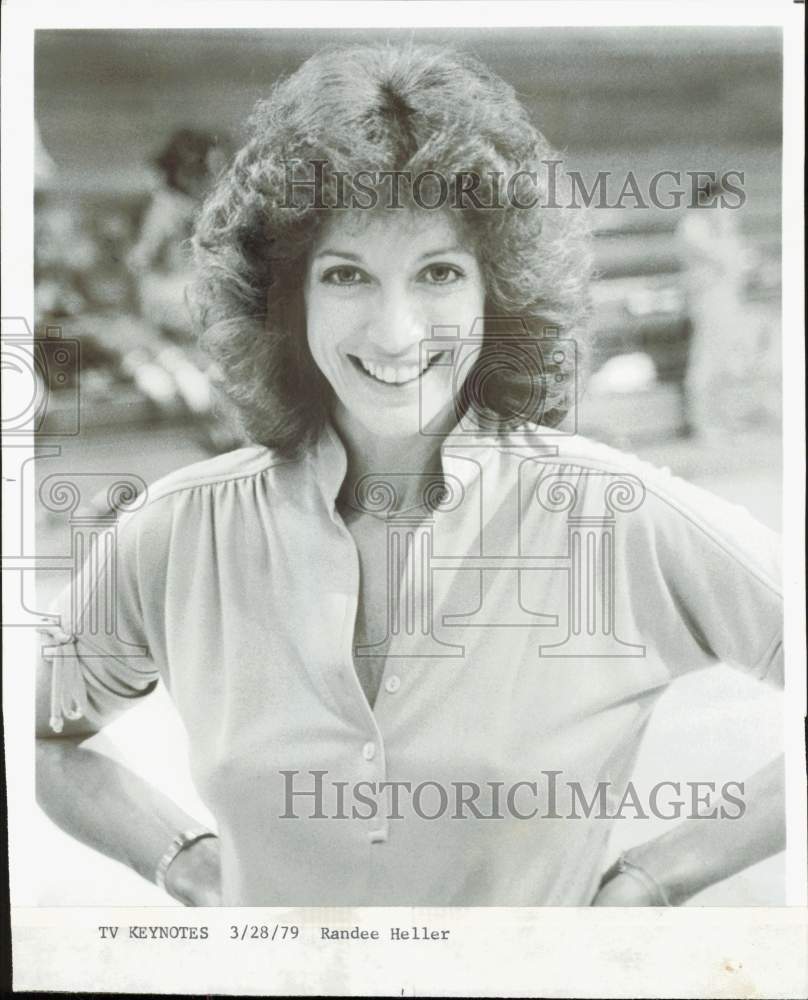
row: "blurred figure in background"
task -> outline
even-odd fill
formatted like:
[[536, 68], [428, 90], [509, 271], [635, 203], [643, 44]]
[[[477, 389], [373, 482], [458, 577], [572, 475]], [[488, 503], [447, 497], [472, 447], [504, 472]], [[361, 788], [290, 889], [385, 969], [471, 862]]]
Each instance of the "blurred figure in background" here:
[[751, 331], [744, 303], [746, 249], [733, 210], [723, 204], [724, 186], [719, 178], [700, 189], [697, 203], [684, 214], [677, 231], [678, 248], [682, 258], [688, 307], [692, 329], [687, 370], [684, 380], [686, 432], [703, 439], [720, 439], [730, 431], [733, 422], [732, 387], [742, 380], [752, 361]]
[[190, 323], [185, 304], [185, 289], [192, 276], [185, 242], [191, 233], [196, 212], [208, 189], [227, 163], [229, 147], [228, 142], [215, 134], [184, 128], [176, 131], [153, 162], [159, 173], [159, 181], [144, 215], [139, 238], [126, 261], [137, 279], [142, 317], [162, 330], [186, 338], [190, 337]]

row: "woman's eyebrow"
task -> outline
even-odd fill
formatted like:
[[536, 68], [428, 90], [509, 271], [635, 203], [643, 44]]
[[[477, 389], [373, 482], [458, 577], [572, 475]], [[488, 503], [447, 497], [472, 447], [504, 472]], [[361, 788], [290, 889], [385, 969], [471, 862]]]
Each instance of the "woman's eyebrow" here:
[[337, 249], [325, 248], [315, 254], [314, 260], [315, 259], [325, 256], [336, 256], [341, 257], [355, 261], [361, 261], [361, 256], [351, 252]]
[[[342, 249], [326, 247], [316, 253], [313, 259], [317, 259], [326, 256], [334, 256], [343, 258], [358, 262], [362, 261], [361, 255]], [[416, 259], [420, 260], [449, 253], [458, 253], [471, 256], [473, 252], [457, 244], [423, 253]]]
[[419, 260], [422, 260], [426, 258], [451, 253], [457, 253], [469, 255], [472, 255], [471, 251], [464, 247], [459, 245], [453, 245], [443, 248], [426, 252], [420, 255]]

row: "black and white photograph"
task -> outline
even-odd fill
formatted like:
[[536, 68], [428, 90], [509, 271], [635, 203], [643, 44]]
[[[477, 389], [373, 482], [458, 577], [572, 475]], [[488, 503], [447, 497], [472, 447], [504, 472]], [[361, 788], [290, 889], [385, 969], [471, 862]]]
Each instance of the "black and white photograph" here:
[[[561, 4], [517, 5], [499, 20], [474, 4], [423, 4], [436, 18], [396, 18], [397, 4], [329, 5], [254, 4], [236, 15], [150, 18], [29, 22], [31, 92], [15, 108], [27, 149], [12, 177], [29, 227], [13, 270], [28, 282], [3, 305], [4, 645], [16, 651], [4, 684], [12, 901], [18, 988], [179, 992], [181, 970], [157, 977], [164, 964], [216, 949], [216, 978], [189, 978], [189, 991], [441, 995], [453, 992], [432, 965], [486, 947], [457, 925], [554, 928], [568, 947], [623, 926], [609, 976], [637, 949], [661, 947], [645, 925], [709, 941], [721, 926], [748, 942], [767, 913], [767, 959], [716, 952], [714, 982], [696, 961], [685, 986], [646, 981], [646, 995], [784, 996], [805, 988], [804, 467], [802, 265], [802, 98], [793, 63], [804, 7], [716, 6], [716, 21], [658, 16], [556, 15]], [[550, 996], [640, 995], [637, 977], [621, 989], [569, 970], [564, 985], [522, 957], [525, 988]], [[81, 974], [47, 959], [46, 934], [75, 913]], [[505, 996], [518, 982], [491, 976], [455, 988]], [[247, 966], [280, 956], [290, 968], [255, 980]], [[4, 109], [17, 83], [6, 66]]]

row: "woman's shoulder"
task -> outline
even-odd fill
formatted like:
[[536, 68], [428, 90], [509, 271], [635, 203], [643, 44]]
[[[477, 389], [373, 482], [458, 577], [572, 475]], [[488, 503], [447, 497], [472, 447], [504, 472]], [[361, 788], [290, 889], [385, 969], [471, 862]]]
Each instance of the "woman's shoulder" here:
[[673, 473], [670, 468], [579, 435], [558, 438], [555, 454], [549, 454], [541, 459], [549, 485], [558, 477], [574, 482], [588, 513], [595, 513], [595, 506], [602, 505], [602, 515], [620, 518], [625, 526], [634, 525], [644, 533], [652, 532], [657, 546], [666, 545], [681, 553], [720, 549], [735, 562], [754, 572], [775, 588], [779, 587], [779, 535], [755, 518], [746, 507], [720, 496]]
[[526, 459], [536, 464], [540, 475], [586, 476], [588, 472], [595, 476], [637, 476], [654, 488], [663, 491], [676, 487], [677, 480], [668, 468], [658, 466], [645, 459], [583, 435], [561, 433], [537, 426], [531, 429], [520, 429], [496, 439], [496, 449], [512, 453], [517, 460]]
[[238, 481], [254, 479], [283, 466], [298, 463], [297, 459], [285, 457], [273, 449], [258, 445], [248, 445], [177, 469], [157, 480], [149, 486], [144, 500], [146, 505], [174, 496], [183, 495], [202, 488], [216, 489]]
[[[259, 445], [250, 445], [181, 467], [153, 482], [121, 512], [120, 533], [123, 540], [128, 537], [140, 545], [150, 545], [163, 550], [180, 528], [186, 533], [212, 517], [218, 521], [233, 514], [235, 501], [242, 507], [246, 503], [256, 503], [258, 498], [268, 502], [286, 479], [285, 470], [300, 464], [298, 460], [285, 457], [273, 450]], [[260, 481], [261, 489], [255, 488]]]
[[533, 460], [541, 465], [543, 476], [560, 475], [585, 481], [590, 477], [593, 487], [600, 478], [616, 483], [621, 479], [640, 482], [644, 492], [650, 492], [674, 506], [683, 508], [699, 508], [713, 499], [723, 508], [734, 506], [673, 473], [669, 467], [582, 435], [558, 435], [535, 438], [535, 445], [531, 449], [529, 443], [509, 439], [509, 445], [521, 445], [517, 451], [523, 451], [526, 443]]
[[194, 557], [203, 538], [236, 532], [254, 534], [264, 523], [266, 511], [279, 499], [294, 495], [299, 476], [289, 476], [286, 471], [301, 467], [301, 461], [287, 458], [266, 447], [251, 445], [184, 466], [153, 482], [121, 515], [116, 533], [120, 564], [137, 566], [152, 579], [160, 579], [171, 556], [173, 563]]
[[770, 567], [779, 550], [779, 535], [761, 523], [745, 508], [675, 474], [668, 467], [581, 435], [552, 433], [542, 434], [543, 427], [536, 434], [512, 433], [501, 442], [520, 465], [527, 457], [534, 469], [532, 486], [540, 506], [575, 515], [618, 517], [624, 526], [675, 544], [718, 546], [746, 566], [759, 566], [761, 559]]

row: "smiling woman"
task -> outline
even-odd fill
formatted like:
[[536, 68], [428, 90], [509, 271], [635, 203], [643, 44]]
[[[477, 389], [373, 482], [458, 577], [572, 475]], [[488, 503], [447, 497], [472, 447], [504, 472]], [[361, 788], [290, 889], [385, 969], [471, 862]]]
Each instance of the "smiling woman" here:
[[[499, 184], [514, 193], [551, 153], [507, 84], [470, 57], [428, 46], [372, 46], [318, 54], [274, 89], [252, 116], [250, 138], [207, 200], [195, 233], [197, 321], [250, 443], [244, 448], [178, 471], [154, 485], [118, 533], [115, 634], [101, 637], [84, 626], [100, 619], [67, 598], [39, 684], [39, 799], [52, 818], [75, 836], [126, 863], [191, 905], [675, 905], [783, 847], [781, 767], [778, 761], [721, 797], [695, 796], [694, 815], [634, 849], [604, 874], [609, 831], [626, 808], [645, 814], [632, 775], [642, 736], [662, 692], [682, 674], [724, 661], [768, 682], [783, 683], [782, 620], [777, 539], [744, 512], [635, 459], [570, 433], [586, 321], [587, 244], [578, 212], [520, 207], [527, 199], [489, 197]], [[218, 827], [217, 837], [124, 769], [78, 744], [164, 680], [188, 731], [192, 773]], [[367, 192], [368, 178], [397, 177], [367, 208], [337, 206], [333, 192]], [[648, 802], [660, 819], [680, 816], [658, 793], [676, 785], [660, 773]], [[407, 179], [432, 174], [449, 197], [430, 200]], [[110, 582], [77, 580], [71, 594], [110, 594]], [[575, 789], [571, 807], [555, 788]]]

